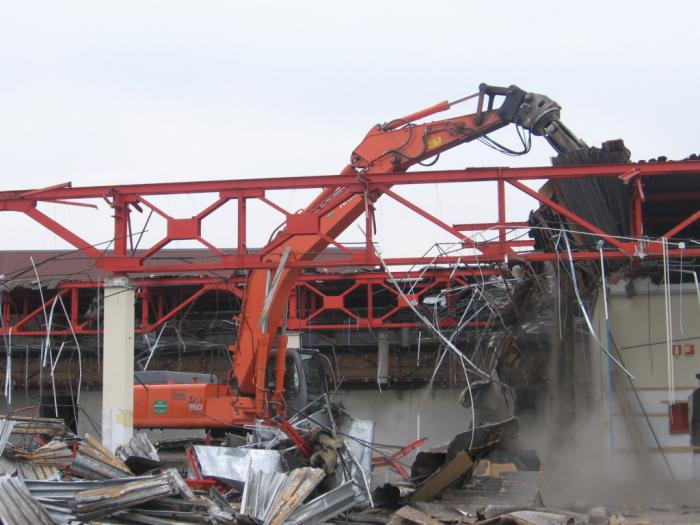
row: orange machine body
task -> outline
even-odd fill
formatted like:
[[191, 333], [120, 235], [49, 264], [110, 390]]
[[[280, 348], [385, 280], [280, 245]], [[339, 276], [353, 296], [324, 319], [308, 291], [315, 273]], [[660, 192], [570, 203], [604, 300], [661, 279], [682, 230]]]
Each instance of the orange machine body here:
[[[350, 188], [340, 187], [326, 189], [302, 211], [287, 218], [286, 226], [261, 252], [262, 260], [279, 264], [277, 272], [261, 269], [250, 271], [246, 284], [236, 344], [231, 347], [233, 366], [227, 385], [213, 384], [180, 384], [134, 385], [135, 427], [206, 428], [221, 428], [246, 424], [286, 412], [284, 385], [286, 338], [279, 335], [291, 290], [299, 275], [299, 269], [283, 265], [283, 256], [295, 260], [312, 260], [357, 219], [366, 213], [371, 226], [374, 203], [390, 186], [359, 192]], [[524, 95], [518, 88], [491, 88], [481, 85], [476, 113], [428, 123], [414, 124], [413, 120], [449, 109], [452, 104], [444, 102], [389, 123], [373, 127], [352, 154], [350, 162], [342, 171], [342, 175], [356, 174], [361, 183], [363, 174], [402, 172], [414, 165], [461, 144], [481, 137], [511, 123]], [[274, 390], [266, 384], [266, 371], [276, 345], [276, 369]], [[493, 110], [493, 101], [496, 95], [506, 97], [503, 106]]]
[[210, 383], [176, 384], [167, 383], [144, 386], [140, 385], [134, 388], [134, 417], [138, 427], [149, 428], [229, 428], [233, 426], [241, 426], [254, 420], [255, 416], [253, 399], [243, 397], [234, 403], [230, 387], [226, 385]]

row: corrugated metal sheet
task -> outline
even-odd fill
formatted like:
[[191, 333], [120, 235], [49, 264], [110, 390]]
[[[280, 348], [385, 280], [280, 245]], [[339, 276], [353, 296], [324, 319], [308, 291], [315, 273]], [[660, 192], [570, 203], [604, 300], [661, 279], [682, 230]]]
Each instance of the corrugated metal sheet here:
[[101, 479], [120, 478], [131, 476], [132, 473], [124, 462], [112, 454], [97, 440], [93, 436], [86, 434], [79, 447], [73, 463], [70, 468], [71, 473], [85, 479]]
[[3, 474], [11, 475], [15, 473], [17, 469], [16, 461], [10, 458], [4, 457], [0, 457], [0, 475]]
[[[11, 287], [23, 286], [29, 288], [36, 288], [36, 280], [30, 260], [33, 256], [43, 286], [50, 288], [61, 282], [72, 281], [94, 281], [111, 277], [111, 273], [96, 267], [92, 260], [75, 251], [53, 250], [7, 250], [0, 252], [0, 274], [5, 274], [10, 279], [7, 285]], [[154, 264], [181, 263], [184, 259], [195, 263], [210, 262], [212, 253], [209, 249], [166, 249], [158, 251], [158, 255], [147, 260]], [[346, 257], [345, 253], [333, 246], [325, 249], [318, 259], [329, 260]], [[219, 271], [214, 273], [203, 271], [194, 272], [190, 274], [172, 274], [182, 277], [187, 275], [196, 276], [230, 276], [233, 272]], [[224, 254], [235, 255], [237, 251], [235, 248], [222, 248]], [[249, 253], [259, 253], [259, 248], [248, 248]], [[147, 250], [137, 250], [134, 255], [144, 254]], [[104, 251], [105, 256], [113, 255], [113, 250]]]
[[356, 495], [354, 490], [352, 481], [349, 481], [318, 497], [295, 510], [284, 522], [287, 525], [315, 525], [326, 521], [353, 507], [356, 503]]
[[117, 479], [97, 480], [46, 481], [44, 480], [26, 480], [25, 484], [30, 492], [36, 497], [40, 499], [48, 498], [58, 500], [69, 499], [73, 499], [77, 493], [83, 491], [117, 487], [125, 483], [137, 481], [144, 477], [125, 477]]
[[99, 516], [100, 521], [107, 521], [117, 523], [223, 523], [233, 523], [235, 516], [235, 511], [222, 496], [206, 498], [193, 493], [173, 468], [158, 476], [144, 476], [95, 481], [25, 481], [27, 488], [34, 498], [44, 507], [57, 523], [72, 523], [90, 520]]
[[59, 471], [55, 466], [35, 464], [30, 462], [26, 462], [18, 461], [16, 465], [17, 467], [17, 472], [20, 477], [25, 480], [46, 480], [57, 479], [59, 475]]
[[[642, 178], [643, 185], [645, 194], [682, 193], [695, 193], [700, 192], [700, 177], [691, 175], [666, 175], [662, 176], [646, 176]], [[700, 174], [700, 164], [699, 162], [698, 174]]]
[[8, 440], [16, 423], [15, 421], [4, 419], [0, 419], [0, 455], [2, 455]]
[[[621, 180], [600, 177], [592, 179], [576, 179], [551, 181], [546, 184], [551, 187], [561, 203], [577, 215], [606, 232], [616, 235], [628, 235], [630, 230], [629, 221], [629, 188]], [[594, 245], [598, 240], [592, 236], [589, 244]]]
[[0, 519], [4, 525], [51, 525], [55, 523], [46, 511], [30, 493], [27, 488], [20, 479], [2, 475], [0, 478]]
[[[617, 178], [597, 177], [579, 179], [557, 180], [548, 183], [558, 197], [559, 202], [584, 219], [611, 234], [622, 235], [629, 235], [629, 187]], [[553, 165], [582, 165], [629, 162], [630, 153], [621, 141], [609, 141], [601, 148], [583, 148], [579, 150], [564, 152], [552, 158]], [[596, 239], [583, 238], [581, 242], [595, 244]]]
[[[371, 480], [372, 466], [372, 450], [366, 445], [374, 442], [375, 422], [371, 420], [364, 420], [347, 417], [339, 429], [340, 435], [344, 436], [347, 451], [354, 459], [357, 463], [353, 461], [350, 467], [351, 476], [354, 481], [354, 489], [358, 499], [358, 503], [369, 503], [367, 491], [371, 490], [369, 486]], [[338, 476], [342, 475], [343, 469], [337, 469]]]
[[159, 461], [158, 452], [149, 438], [147, 434], [143, 432], [139, 432], [133, 436], [127, 445], [118, 448], [116, 452], [117, 456], [122, 460], [125, 461], [130, 457], [137, 457], [150, 459], [155, 461]]
[[[605, 231], [617, 235], [630, 235], [630, 200], [631, 186], [616, 178], [603, 177], [594, 178], [558, 180], [547, 182], [539, 192], [550, 197], [553, 193], [559, 202], [584, 219]], [[697, 211], [696, 195], [700, 192], [700, 178], [692, 174], [651, 176], [642, 177], [643, 192], [647, 198], [642, 204], [645, 234], [653, 237], [665, 233], [682, 220]], [[688, 238], [696, 237], [700, 229], [700, 225], [696, 223], [685, 230], [681, 236]], [[582, 236], [577, 242], [590, 248], [598, 241], [595, 236]], [[664, 194], [673, 194], [680, 197], [672, 200], [659, 200], [652, 197]], [[591, 164], [590, 160], [583, 159], [578, 164]]]
[[60, 502], [57, 504], [49, 500], [38, 500], [47, 512], [56, 523], [65, 524], [72, 524], [78, 522], [76, 515], [69, 507], [68, 502]]
[[228, 482], [243, 483], [246, 477], [248, 467], [252, 464], [254, 469], [259, 472], [272, 473], [283, 473], [284, 469], [280, 452], [272, 450], [194, 445], [194, 450], [201, 468], [201, 472], [204, 476], [208, 476]]
[[296, 469], [286, 474], [269, 474], [249, 470], [241, 502], [241, 514], [249, 515], [260, 521], [265, 525], [281, 525], [291, 513], [301, 505], [306, 498], [323, 479], [325, 475], [324, 470], [306, 467], [304, 468]]
[[462, 489], [449, 489], [443, 492], [441, 502], [445, 504], [458, 503], [467, 508], [472, 509], [482, 508], [490, 504], [495, 504], [528, 507], [541, 506], [540, 489], [541, 473], [537, 471], [517, 471], [503, 473], [498, 477], [487, 477], [475, 476], [470, 485]]
[[175, 469], [170, 469], [158, 476], [150, 476], [114, 487], [83, 491], [76, 494], [74, 499], [76, 514], [83, 520], [91, 520], [96, 517], [111, 515], [118, 511], [138, 505], [165, 496], [184, 493], [191, 497], [194, 497], [180, 476]]
[[12, 416], [11, 420], [15, 422], [12, 434], [44, 434], [52, 436], [58, 436], [65, 435], [67, 431], [64, 420], [57, 418], [49, 418], [25, 416]]
[[39, 466], [54, 466], [58, 468], [64, 468], [70, 466], [73, 461], [72, 451], [64, 441], [58, 440], [53, 440], [33, 451], [27, 451], [19, 449], [14, 449], [13, 454], [14, 458], [26, 463], [30, 463]]

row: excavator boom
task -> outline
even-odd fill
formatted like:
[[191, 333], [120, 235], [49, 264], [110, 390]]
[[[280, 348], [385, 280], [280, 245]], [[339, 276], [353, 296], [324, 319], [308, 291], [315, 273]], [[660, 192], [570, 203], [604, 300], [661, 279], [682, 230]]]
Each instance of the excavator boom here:
[[[190, 404], [199, 410], [191, 411], [183, 402], [182, 409], [168, 418], [158, 418], [158, 427], [218, 427], [252, 422], [256, 418], [268, 418], [274, 413], [285, 413], [286, 336], [279, 334], [290, 294], [300, 271], [286, 263], [291, 260], [312, 260], [363, 214], [372, 212], [374, 203], [389, 187], [358, 193], [340, 186], [324, 190], [301, 212], [288, 216], [285, 227], [261, 252], [262, 260], [278, 264], [275, 273], [265, 269], [251, 270], [247, 280], [236, 342], [231, 348], [234, 365], [227, 385], [190, 385], [195, 394], [185, 393], [189, 384], [135, 385], [135, 426], [151, 426], [154, 416], [152, 410], [159, 397], [194, 399]], [[374, 126], [352, 153], [349, 164], [341, 171], [342, 175], [355, 174], [360, 181], [365, 174], [401, 172], [459, 145], [482, 137], [512, 123], [521, 126], [536, 135], [544, 135], [558, 152], [587, 147], [559, 122], [559, 106], [547, 97], [526, 92], [515, 86], [504, 88], [482, 84], [478, 93], [451, 102], [445, 101], [398, 119]], [[475, 113], [423, 123], [416, 121], [447, 110], [458, 104], [474, 98], [478, 99]], [[275, 356], [275, 384], [272, 390], [267, 383], [267, 370], [273, 352]]]

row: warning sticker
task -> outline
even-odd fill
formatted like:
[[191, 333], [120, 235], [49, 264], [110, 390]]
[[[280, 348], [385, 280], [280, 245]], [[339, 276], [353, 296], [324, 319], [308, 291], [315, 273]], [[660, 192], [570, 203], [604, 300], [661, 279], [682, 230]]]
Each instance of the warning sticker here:
[[430, 150], [440, 147], [442, 144], [442, 137], [438, 136], [427, 141], [427, 149]]
[[168, 413], [168, 402], [166, 401], [155, 401], [153, 404], [153, 412], [156, 414], [164, 414]]

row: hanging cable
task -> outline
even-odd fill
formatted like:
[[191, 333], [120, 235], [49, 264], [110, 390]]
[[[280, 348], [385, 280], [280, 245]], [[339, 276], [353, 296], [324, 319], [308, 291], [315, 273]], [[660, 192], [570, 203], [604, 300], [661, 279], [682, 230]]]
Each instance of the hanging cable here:
[[101, 341], [102, 337], [101, 330], [101, 287], [100, 285], [101, 281], [98, 277], [96, 290], [97, 310], [96, 314], [97, 336], [96, 341], [97, 361], [97, 365], [98, 371], [101, 371]]
[[[671, 308], [670, 282], [668, 254], [668, 245], [667, 238], [662, 237], [662, 252], [663, 270], [665, 289], [664, 287], [665, 309], [666, 338], [668, 397], [669, 406], [675, 403], [674, 367], [673, 356], [673, 332]], [[671, 417], [673, 417], [673, 411], [670, 411]]]
[[680, 272], [679, 279], [680, 277], [679, 290], [679, 319], [680, 331], [681, 335], [684, 335], [683, 302], [683, 251], [685, 247], [685, 243], [682, 242], [677, 245], [680, 251]]
[[[611, 506], [614, 502], [614, 485], [613, 480], [615, 447], [614, 430], [613, 407], [612, 399], [613, 397], [613, 369], [611, 357], [608, 357], [608, 374], [607, 399], [608, 403], [609, 435], [610, 461], [609, 476], [608, 482], [609, 486], [609, 495]], [[612, 336], [609, 315], [607, 289], [607, 285], [605, 273], [605, 264], [603, 250], [604, 241], [599, 240], [597, 244], [600, 256], [601, 285], [603, 294], [604, 313], [606, 333], [606, 342], [607, 350], [610, 355]]]
[[[479, 368], [468, 358], [449, 340], [443, 335], [441, 331], [437, 328], [421, 313], [414, 306], [408, 299], [395, 281], [379, 250], [375, 248], [375, 252], [381, 263], [384, 269], [388, 274], [399, 294], [409, 306], [420, 320], [438, 336], [446, 346], [443, 354], [440, 360], [441, 363], [448, 350], [452, 350], [459, 358], [465, 373], [465, 378], [470, 399], [472, 424], [471, 428], [470, 449], [473, 444], [475, 433], [476, 420], [475, 415], [476, 408], [474, 405], [474, 400], [471, 385], [471, 381], [467, 372], [465, 362], [469, 364], [472, 369], [486, 378], [490, 379], [492, 377]], [[431, 378], [431, 386], [435, 376], [438, 365]]]
[[0, 285], [0, 328], [2, 328], [4, 342], [6, 353], [6, 368], [4, 386], [4, 396], [8, 404], [11, 404], [12, 384], [12, 373], [11, 369], [12, 365], [12, 357], [11, 338], [12, 326], [9, 330], [9, 338], [5, 331], [6, 329], [4, 315], [4, 286]]
[[81, 348], [76, 334], [73, 327], [70, 316], [60, 294], [58, 296], [58, 300], [61, 304], [64, 314], [66, 317], [71, 334], [75, 343], [78, 355], [79, 372], [78, 381], [78, 385], [76, 397], [76, 403], [79, 407], [80, 403], [82, 381], [82, 361]]
[[577, 282], [574, 263], [571, 248], [568, 239], [568, 235], [563, 236], [567, 249], [570, 268], [570, 275], [574, 289], [575, 294], [579, 307], [588, 327], [590, 333], [602, 351], [626, 374], [634, 380], [634, 377], [615, 357], [610, 354], [602, 343], [597, 335], [581, 298]]

